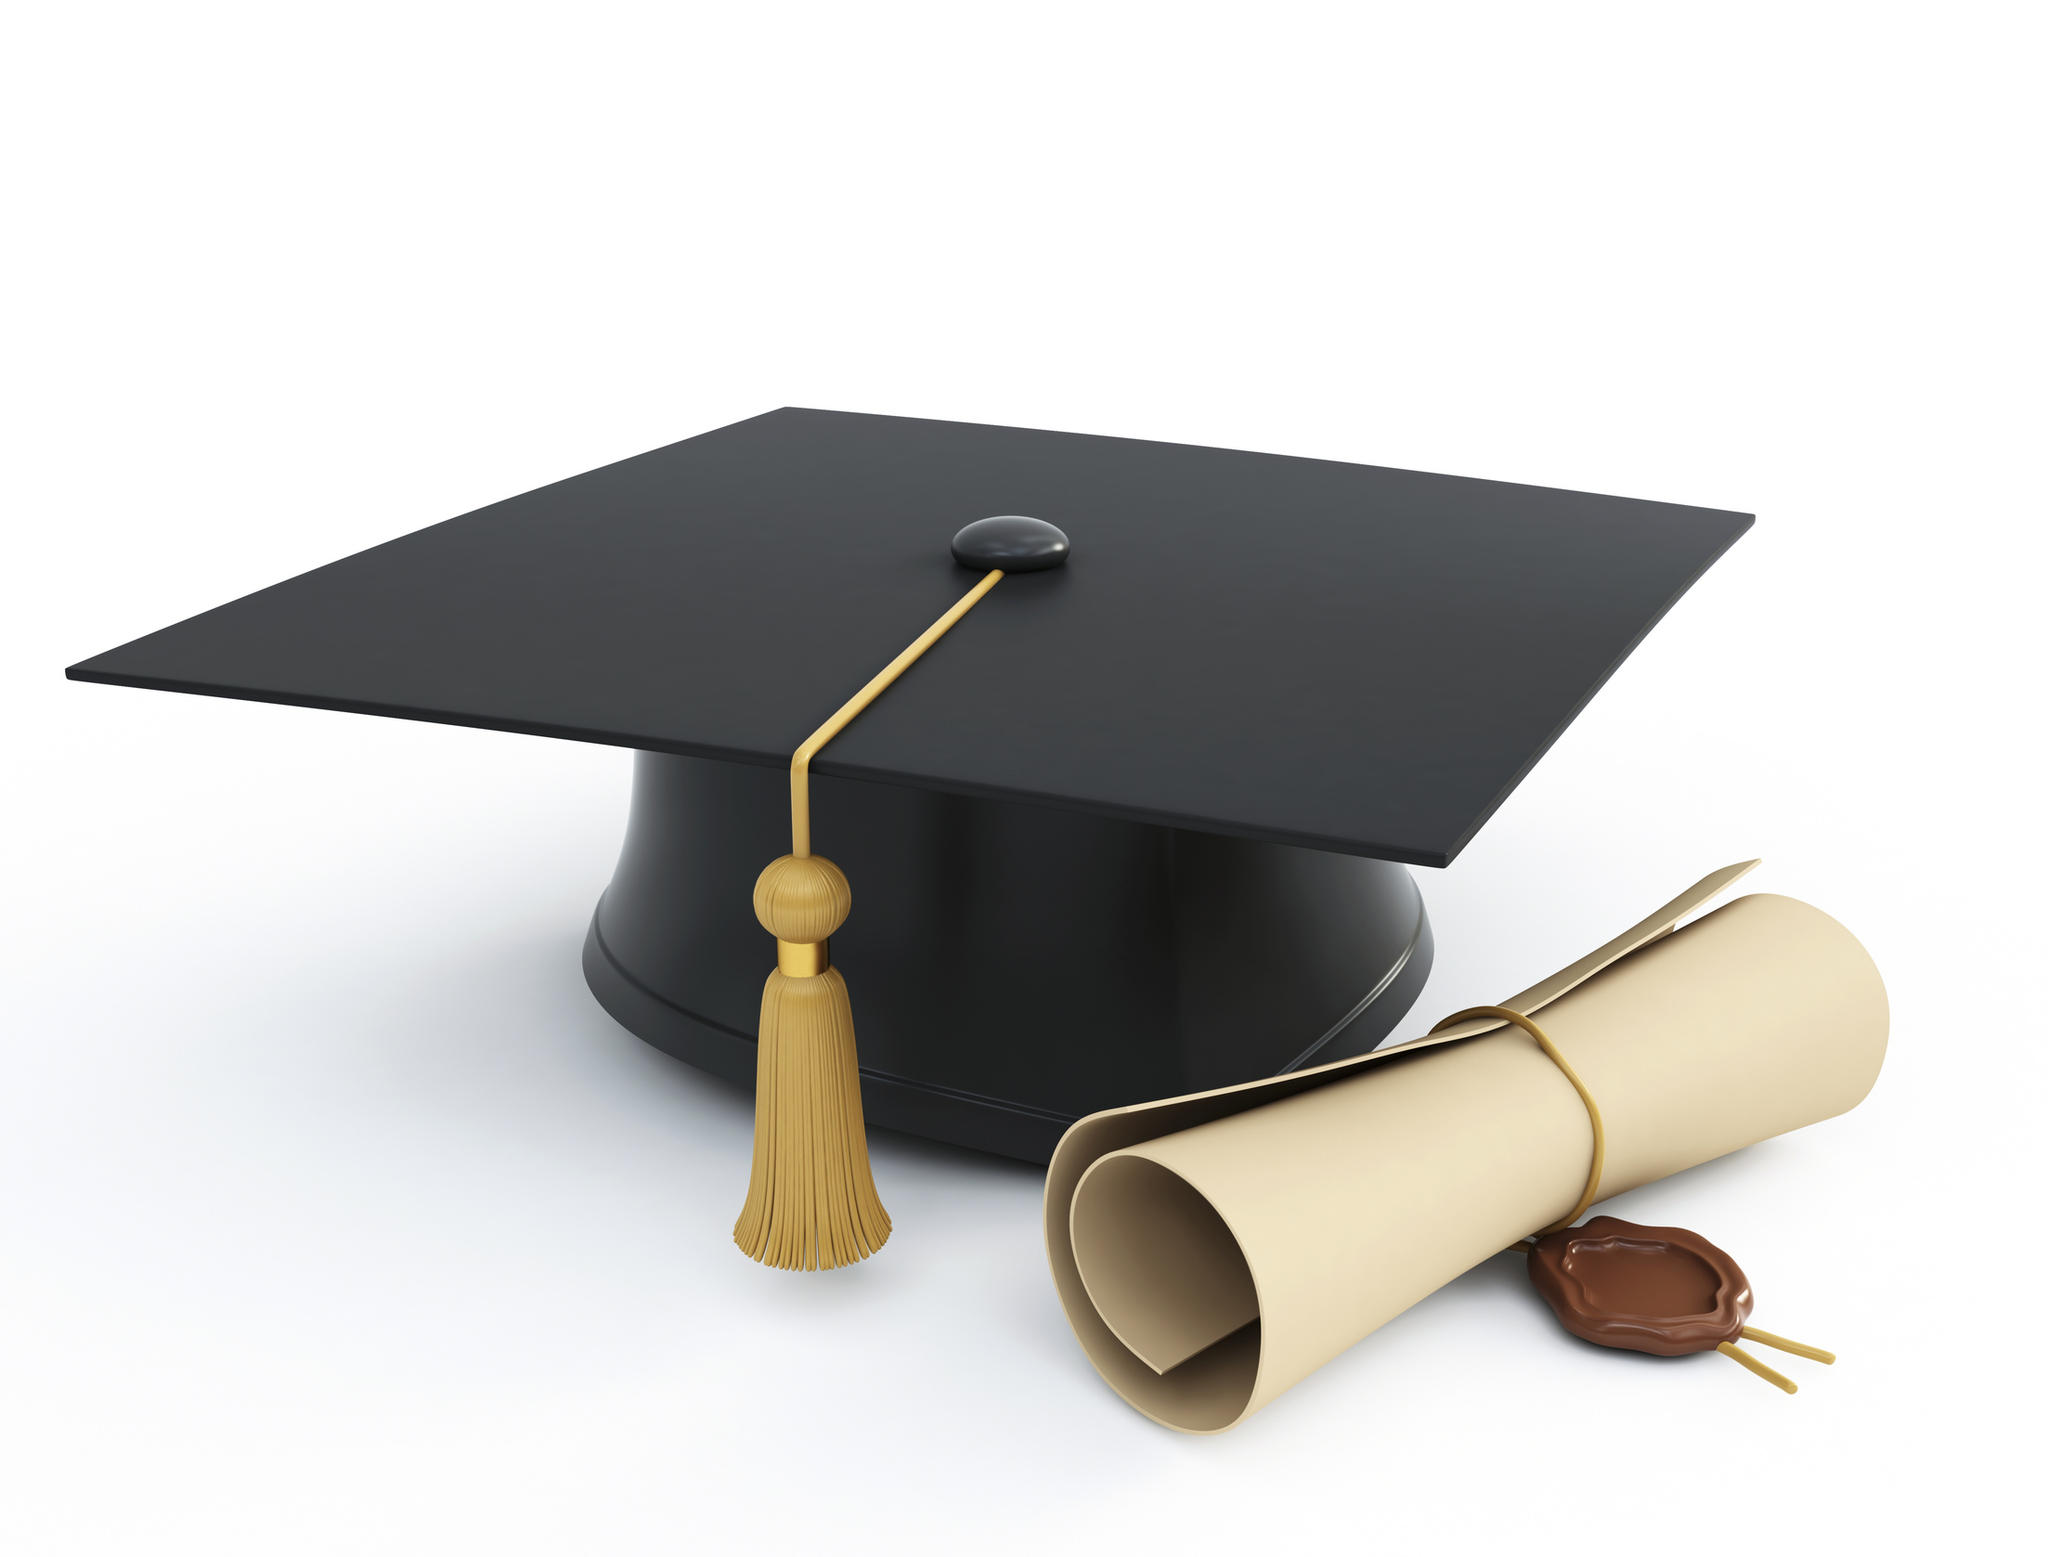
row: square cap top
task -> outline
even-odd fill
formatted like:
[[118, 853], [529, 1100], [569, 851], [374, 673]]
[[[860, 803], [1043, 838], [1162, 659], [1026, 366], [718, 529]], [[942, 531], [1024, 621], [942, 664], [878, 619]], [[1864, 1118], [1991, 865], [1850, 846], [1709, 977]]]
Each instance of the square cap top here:
[[[823, 752], [813, 771], [1429, 865], [1447, 865], [1660, 616], [1752, 522], [1745, 514], [1309, 459], [1044, 431], [784, 408], [506, 500], [312, 571], [71, 667], [74, 679], [318, 706], [774, 765], [973, 584], [948, 551], [955, 531], [986, 515], [1031, 514], [1067, 532], [1073, 559], [1063, 569], [1010, 576]], [[831, 817], [820, 814], [819, 850], [831, 854]]]

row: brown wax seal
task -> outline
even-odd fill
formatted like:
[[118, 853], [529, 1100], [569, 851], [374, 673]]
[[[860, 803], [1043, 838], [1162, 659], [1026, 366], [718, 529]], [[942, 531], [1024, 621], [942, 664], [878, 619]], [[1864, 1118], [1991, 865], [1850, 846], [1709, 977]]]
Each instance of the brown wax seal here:
[[1690, 1230], [1640, 1225], [1602, 1215], [1540, 1238], [1530, 1251], [1530, 1279], [1568, 1331], [1593, 1343], [1668, 1357], [1713, 1350], [1738, 1339], [1754, 1306], [1747, 1276], [1725, 1252]]
[[1688, 1229], [1646, 1226], [1603, 1216], [1517, 1246], [1527, 1252], [1531, 1281], [1570, 1333], [1597, 1344], [1669, 1357], [1715, 1349], [1788, 1394], [1797, 1393], [1797, 1385], [1735, 1343], [1738, 1337], [1829, 1365], [1837, 1360], [1831, 1352], [1747, 1326], [1754, 1300], [1745, 1274], [1725, 1252]]

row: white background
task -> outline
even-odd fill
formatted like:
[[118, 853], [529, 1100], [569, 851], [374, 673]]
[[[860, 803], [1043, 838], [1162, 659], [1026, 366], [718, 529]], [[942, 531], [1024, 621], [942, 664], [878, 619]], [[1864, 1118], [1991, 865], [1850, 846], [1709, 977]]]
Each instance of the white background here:
[[[1597, 1521], [1603, 1542], [1717, 1552], [1941, 1540], [2005, 1550], [2040, 1447], [2041, 907], [2041, 47], [2030, 5], [982, 5], [70, 4], [20, 8], [5, 53], [5, 831], [0, 1176], [0, 1548], [12, 1553], [1542, 1551]], [[598, 746], [64, 683], [63, 665], [340, 555], [540, 484], [785, 403], [1213, 443], [1754, 510], [1758, 527], [1685, 599], [1451, 870], [1423, 876], [1443, 952], [1401, 1036], [1556, 968], [1715, 865], [1761, 853], [1755, 886], [1815, 901], [1860, 934], [1889, 978], [1896, 1026], [1884, 1077], [1856, 1113], [1616, 1201], [1618, 1214], [1698, 1226], [1743, 1260], [1766, 1325], [1841, 1351], [1787, 1399], [1714, 1356], [1663, 1364], [1572, 1343], [1501, 1261], [1432, 1297], [1229, 1436], [1192, 1440], [1152, 1427], [1098, 1383], [1063, 1324], [1042, 1260], [1037, 1171], [884, 1135], [874, 1153], [897, 1236], [869, 1266], [814, 1279], [762, 1272], [730, 1248], [751, 1120], [742, 1096], [644, 1048], [587, 997], [577, 948], [621, 835], [628, 757]]]

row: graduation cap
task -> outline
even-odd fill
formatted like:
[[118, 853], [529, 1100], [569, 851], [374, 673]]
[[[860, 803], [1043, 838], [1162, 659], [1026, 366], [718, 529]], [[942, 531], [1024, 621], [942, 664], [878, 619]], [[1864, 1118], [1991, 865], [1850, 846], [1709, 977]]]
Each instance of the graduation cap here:
[[[1448, 865], [1650, 627], [1751, 522], [1750, 515], [1309, 459], [916, 419], [785, 408], [498, 503], [313, 571], [71, 667], [72, 678], [444, 722], [625, 746], [639, 753], [626, 844], [584, 944], [584, 972], [598, 1000], [635, 1034], [714, 1073], [758, 1081], [753, 1181], [734, 1236], [752, 1256], [789, 1268], [831, 1267], [872, 1253], [890, 1230], [869, 1171], [862, 1119], [1042, 1163], [1072, 1120], [1105, 1107], [1224, 1085], [1373, 1048], [1418, 994], [1430, 962], [1429, 925], [1406, 865]], [[862, 1010], [859, 1062], [841, 965], [853, 970]], [[765, 991], [763, 925], [779, 944]]]

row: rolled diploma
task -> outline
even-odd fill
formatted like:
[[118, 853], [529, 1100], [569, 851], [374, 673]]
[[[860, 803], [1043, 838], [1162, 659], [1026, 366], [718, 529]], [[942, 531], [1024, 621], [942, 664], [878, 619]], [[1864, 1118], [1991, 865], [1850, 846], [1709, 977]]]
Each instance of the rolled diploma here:
[[[1165, 1425], [1194, 1433], [1224, 1430], [1457, 1275], [1571, 1211], [1585, 1185], [1592, 1143], [1588, 1113], [1567, 1080], [1522, 1031], [1501, 1026], [1455, 1041], [1402, 1046], [1294, 1077], [1092, 1117], [1073, 1126], [1048, 1172], [1048, 1236], [1063, 1303], [1092, 1362], [1132, 1405]], [[1676, 932], [1646, 920], [1625, 950], [1587, 974], [1573, 968], [1505, 1005], [1534, 1014], [1600, 1103], [1607, 1141], [1603, 1198], [1849, 1109], [1871, 1088], [1883, 1057], [1889, 1016], [1881, 982], [1864, 949], [1826, 914], [1793, 899], [1746, 896]]]

